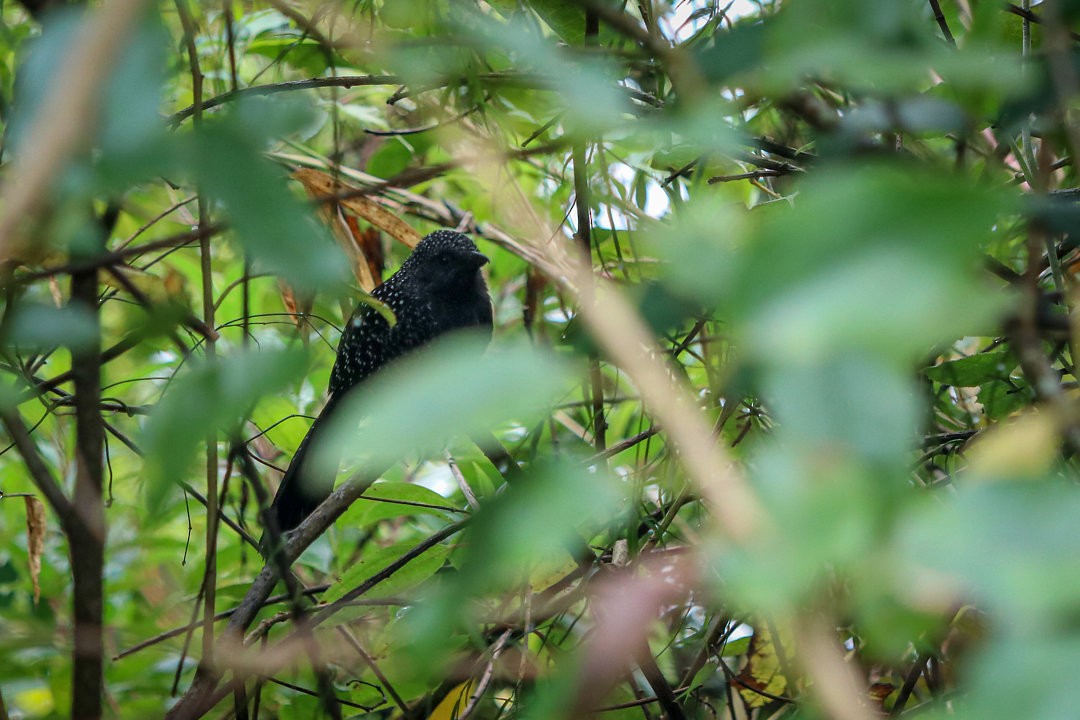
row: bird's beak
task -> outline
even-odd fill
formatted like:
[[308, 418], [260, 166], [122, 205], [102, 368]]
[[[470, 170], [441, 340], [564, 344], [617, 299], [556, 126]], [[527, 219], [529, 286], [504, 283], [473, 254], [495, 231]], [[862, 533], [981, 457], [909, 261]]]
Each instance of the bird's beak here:
[[478, 251], [469, 252], [468, 258], [469, 262], [476, 268], [481, 267], [489, 262], [489, 258]]

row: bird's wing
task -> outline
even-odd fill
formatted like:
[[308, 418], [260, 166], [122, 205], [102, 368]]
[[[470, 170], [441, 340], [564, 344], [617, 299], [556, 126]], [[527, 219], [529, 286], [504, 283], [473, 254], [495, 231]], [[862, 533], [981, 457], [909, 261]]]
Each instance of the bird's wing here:
[[338, 350], [329, 385], [329, 394], [334, 395], [345, 392], [378, 370], [385, 361], [390, 329], [389, 323], [375, 310], [366, 304], [360, 304], [348, 321], [340, 339]]

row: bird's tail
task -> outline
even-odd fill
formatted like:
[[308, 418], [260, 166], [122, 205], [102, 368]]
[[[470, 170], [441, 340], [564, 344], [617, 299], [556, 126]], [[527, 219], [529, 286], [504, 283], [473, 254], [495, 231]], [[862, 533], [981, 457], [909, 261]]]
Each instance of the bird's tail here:
[[[321, 442], [323, 431], [327, 427], [337, 405], [336, 397], [331, 395], [326, 405], [309, 429], [296, 451], [288, 468], [283, 476], [271, 506], [271, 514], [276, 517], [279, 529], [283, 532], [296, 528], [323, 501], [331, 494], [335, 482], [340, 455], [338, 449], [322, 446], [332, 444]], [[320, 463], [314, 463], [315, 454], [320, 455]], [[315, 444], [319, 445], [318, 454], [313, 451]]]

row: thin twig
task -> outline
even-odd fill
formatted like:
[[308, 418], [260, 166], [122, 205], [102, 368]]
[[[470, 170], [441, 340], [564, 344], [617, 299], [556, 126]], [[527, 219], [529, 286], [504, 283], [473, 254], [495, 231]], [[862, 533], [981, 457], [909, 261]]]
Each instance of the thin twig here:
[[955, 47], [956, 43], [955, 39], [951, 32], [943, 13], [938, 0], [928, 0], [934, 14], [935, 19], [938, 24], [945, 39], [949, 44]]

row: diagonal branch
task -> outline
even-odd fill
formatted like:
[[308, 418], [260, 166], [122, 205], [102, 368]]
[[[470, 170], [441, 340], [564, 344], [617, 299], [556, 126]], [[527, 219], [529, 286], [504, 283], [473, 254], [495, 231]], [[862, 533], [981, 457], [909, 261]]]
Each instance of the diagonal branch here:
[[[309, 545], [317, 539], [381, 474], [382, 468], [369, 473], [355, 475], [339, 487], [289, 535], [281, 550], [281, 559], [287, 565], [291, 565]], [[250, 624], [278, 581], [278, 573], [273, 562], [268, 561], [250, 587], [244, 598], [233, 614], [217, 642], [218, 647], [237, 647], [242, 644], [244, 631]], [[220, 668], [200, 666], [192, 685], [165, 716], [167, 720], [191, 720], [203, 716], [223, 694], [218, 689], [223, 674]]]

